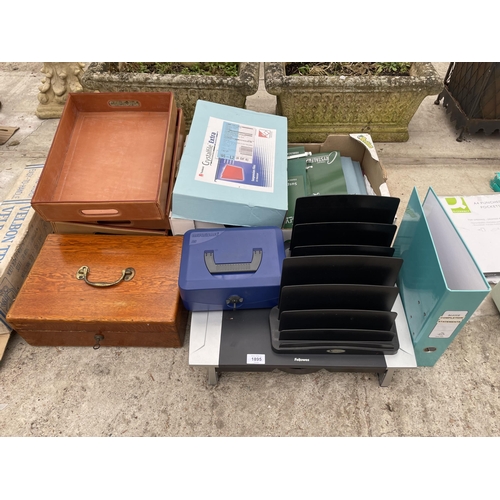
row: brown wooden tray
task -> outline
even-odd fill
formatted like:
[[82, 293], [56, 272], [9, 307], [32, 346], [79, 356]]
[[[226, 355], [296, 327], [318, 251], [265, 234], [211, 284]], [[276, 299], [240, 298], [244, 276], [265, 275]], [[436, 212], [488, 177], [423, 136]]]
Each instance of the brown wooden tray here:
[[[184, 115], [181, 108], [177, 108], [177, 120], [176, 133], [168, 187], [166, 206], [166, 217], [161, 220], [116, 220], [112, 221], [104, 220], [98, 220], [91, 223], [87, 222], [70, 221], [52, 221], [54, 232], [58, 234], [68, 234], [72, 233], [85, 234], [120, 234], [116, 230], [120, 228], [128, 230], [134, 229], [162, 231], [167, 232], [170, 228], [170, 224], [168, 216], [171, 209], [171, 203], [173, 188], [184, 146], [186, 134]], [[126, 230], [122, 234], [127, 234]]]
[[98, 220], [157, 220], [166, 218], [166, 206], [176, 131], [177, 111], [173, 94], [169, 92], [125, 92], [121, 93], [85, 93], [69, 94], [40, 179], [32, 199], [32, 207], [47, 221], [68, 221], [91, 222]]

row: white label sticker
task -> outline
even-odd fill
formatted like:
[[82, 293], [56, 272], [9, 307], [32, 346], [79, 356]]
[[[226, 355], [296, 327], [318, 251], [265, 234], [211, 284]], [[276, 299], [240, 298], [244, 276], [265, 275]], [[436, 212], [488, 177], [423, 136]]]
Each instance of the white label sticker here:
[[265, 354], [247, 354], [247, 364], [265, 364]]
[[356, 134], [350, 134], [351, 137], [360, 142], [365, 146], [370, 153], [373, 158], [377, 161], [379, 161], [378, 155], [377, 153], [371, 137], [370, 134], [360, 133]]
[[439, 319], [435, 327], [429, 336], [429, 338], [448, 338], [452, 336], [452, 335], [468, 313], [468, 311], [446, 311]]

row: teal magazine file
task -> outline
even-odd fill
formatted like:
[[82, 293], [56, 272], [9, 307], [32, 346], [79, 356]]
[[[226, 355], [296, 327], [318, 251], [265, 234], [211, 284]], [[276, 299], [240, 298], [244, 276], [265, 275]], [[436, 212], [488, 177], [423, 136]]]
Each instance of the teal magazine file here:
[[414, 347], [417, 366], [434, 366], [469, 319], [490, 291], [490, 287], [478, 265], [433, 190], [430, 187], [422, 205], [419, 199], [416, 187], [412, 193], [394, 243], [394, 256], [403, 258], [403, 264], [399, 275], [398, 284]]

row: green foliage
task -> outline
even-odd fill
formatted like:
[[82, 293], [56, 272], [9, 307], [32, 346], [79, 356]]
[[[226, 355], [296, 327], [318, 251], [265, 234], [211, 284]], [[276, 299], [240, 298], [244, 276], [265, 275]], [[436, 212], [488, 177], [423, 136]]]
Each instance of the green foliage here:
[[148, 71], [148, 67], [146, 63], [143, 63], [141, 62], [136, 64], [138, 65], [137, 72], [143, 73], [147, 73]]
[[376, 73], [379, 74], [405, 74], [409, 73], [409, 70], [411, 66], [411, 63], [405, 62], [379, 62], [377, 63], [373, 63], [377, 66]]
[[239, 70], [239, 63], [235, 62], [209, 62], [187, 63], [163, 62], [128, 62], [126, 63], [109, 63], [109, 68], [110, 72], [133, 72], [157, 74], [209, 75], [216, 76], [225, 76], [234, 77], [238, 76]]
[[303, 66], [298, 67], [298, 72], [302, 75], [308, 75], [310, 72], [310, 66], [307, 64], [306, 64]]
[[293, 62], [285, 64], [285, 74], [288, 76], [351, 76], [370, 76], [375, 75], [408, 76], [412, 63], [408, 62]]

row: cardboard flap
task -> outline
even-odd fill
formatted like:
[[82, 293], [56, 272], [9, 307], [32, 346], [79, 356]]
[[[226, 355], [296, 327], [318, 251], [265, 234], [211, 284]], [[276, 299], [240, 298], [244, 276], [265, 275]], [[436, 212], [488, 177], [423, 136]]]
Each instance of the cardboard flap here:
[[3, 334], [1, 335], [0, 336], [0, 361], [3, 357], [4, 353], [6, 349], [7, 344], [10, 337], [10, 334]]
[[6, 143], [19, 128], [20, 127], [11, 127], [0, 125], [0, 145], [2, 145]]
[[356, 134], [350, 134], [350, 136], [356, 140], [364, 145], [369, 152], [372, 157], [377, 161], [379, 161], [379, 159], [372, 139], [370, 135], [370, 134], [363, 133], [360, 133]]

